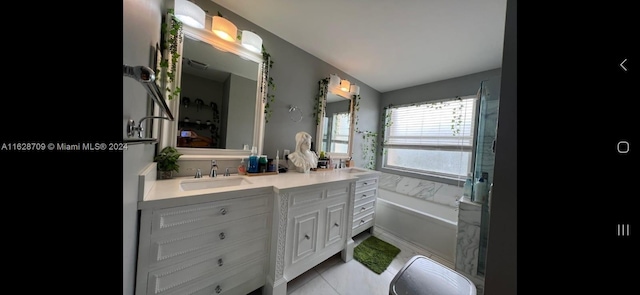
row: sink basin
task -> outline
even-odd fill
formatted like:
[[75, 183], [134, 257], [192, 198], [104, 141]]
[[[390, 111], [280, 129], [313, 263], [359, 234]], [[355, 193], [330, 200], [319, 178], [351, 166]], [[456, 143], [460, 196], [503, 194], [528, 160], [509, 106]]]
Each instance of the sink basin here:
[[237, 177], [231, 176], [229, 177], [219, 176], [214, 178], [208, 178], [196, 179], [184, 180], [180, 182], [180, 188], [184, 191], [196, 190], [203, 189], [222, 188], [223, 187], [236, 186], [248, 184], [253, 184], [247, 180], [243, 177]]

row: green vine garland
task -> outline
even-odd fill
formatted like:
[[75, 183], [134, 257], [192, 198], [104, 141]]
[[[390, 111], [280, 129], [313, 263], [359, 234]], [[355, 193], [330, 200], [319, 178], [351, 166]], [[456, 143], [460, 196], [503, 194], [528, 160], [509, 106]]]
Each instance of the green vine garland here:
[[266, 98], [264, 111], [265, 115], [265, 123], [269, 123], [268, 122], [272, 114], [272, 111], [269, 105], [275, 101], [275, 94], [270, 93], [269, 89], [270, 90], [276, 91], [276, 86], [273, 79], [269, 73], [273, 66], [273, 61], [270, 54], [268, 53], [263, 44], [262, 48], [263, 62], [263, 69], [265, 74], [267, 78]]
[[168, 12], [169, 19], [162, 22], [161, 31], [161, 52], [163, 53], [167, 51], [169, 52], [169, 57], [163, 56], [160, 63], [160, 68], [156, 71], [161, 75], [167, 76], [168, 84], [166, 85], [167, 97], [170, 100], [178, 96], [181, 90], [177, 85], [173, 90], [169, 86], [174, 82], [176, 74], [175, 70], [180, 56], [178, 49], [179, 45], [182, 40], [182, 23], [175, 17], [173, 9], [169, 9]]
[[329, 78], [323, 78], [325, 79], [321, 79], [318, 83], [319, 87], [318, 93], [315, 98], [314, 111], [314, 115], [316, 119], [316, 124], [319, 125], [321, 124], [321, 116], [323, 104], [323, 100], [328, 92], [328, 88]]

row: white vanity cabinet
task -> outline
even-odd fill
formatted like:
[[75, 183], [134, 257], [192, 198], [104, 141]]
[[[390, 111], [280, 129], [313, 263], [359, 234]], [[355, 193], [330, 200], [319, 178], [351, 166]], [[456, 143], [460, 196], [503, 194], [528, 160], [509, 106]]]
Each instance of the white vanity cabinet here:
[[268, 262], [273, 203], [273, 191], [269, 189], [263, 192], [238, 197], [237, 194], [226, 199], [222, 198], [214, 201], [175, 207], [141, 210], [136, 295], [167, 294], [246, 294], [264, 285]]
[[353, 209], [352, 231], [351, 236], [352, 237], [362, 232], [367, 229], [371, 228], [374, 224], [375, 208], [375, 204], [377, 196], [379, 176], [376, 172], [371, 174], [365, 174], [359, 177], [355, 185], [355, 195]]
[[[276, 194], [278, 202], [277, 208], [279, 219], [276, 226], [274, 221], [273, 249], [272, 254], [274, 255], [272, 272], [268, 280], [273, 287], [267, 294], [286, 294], [286, 283], [339, 252], [344, 250], [342, 259], [348, 262], [352, 257], [353, 240], [351, 238], [351, 220], [353, 204], [353, 190], [355, 186], [355, 179], [330, 183], [282, 190], [277, 190]], [[348, 253], [349, 246], [352, 250]]]

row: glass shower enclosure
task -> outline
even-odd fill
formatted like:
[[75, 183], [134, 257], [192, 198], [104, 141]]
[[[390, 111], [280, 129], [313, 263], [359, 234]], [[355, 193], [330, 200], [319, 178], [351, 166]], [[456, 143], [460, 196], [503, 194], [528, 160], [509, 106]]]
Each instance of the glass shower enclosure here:
[[481, 212], [480, 235], [477, 270], [478, 275], [484, 276], [488, 238], [491, 191], [491, 185], [493, 182], [493, 176], [495, 160], [495, 149], [498, 120], [498, 112], [499, 100], [498, 95], [493, 95], [489, 92], [487, 84], [490, 81], [482, 81], [479, 93], [479, 107], [478, 126], [476, 134], [474, 173], [474, 182], [483, 177], [486, 183], [486, 189], [489, 197], [481, 201]]

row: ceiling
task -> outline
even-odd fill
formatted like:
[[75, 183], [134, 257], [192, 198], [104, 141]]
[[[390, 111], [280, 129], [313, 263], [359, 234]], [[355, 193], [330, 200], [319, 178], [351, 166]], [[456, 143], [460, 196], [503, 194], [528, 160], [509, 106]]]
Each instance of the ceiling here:
[[382, 93], [413, 86], [457, 77], [501, 67], [506, 6], [506, 0], [349, 0], [298, 1], [286, 0], [213, 0], [218, 4], [326, 62]]

